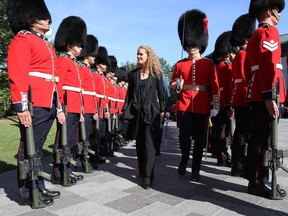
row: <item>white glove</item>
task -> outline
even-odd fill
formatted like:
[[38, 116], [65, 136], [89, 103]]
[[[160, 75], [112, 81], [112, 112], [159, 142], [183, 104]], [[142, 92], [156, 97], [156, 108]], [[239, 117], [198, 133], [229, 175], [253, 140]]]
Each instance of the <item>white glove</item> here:
[[175, 89], [176, 93], [178, 93], [183, 89], [184, 79], [177, 78], [176, 81], [176, 85]]
[[170, 112], [166, 112], [165, 114], [165, 118], [169, 119], [170, 117]]
[[214, 117], [219, 113], [219, 111], [215, 109], [212, 109], [210, 112], [211, 116]]

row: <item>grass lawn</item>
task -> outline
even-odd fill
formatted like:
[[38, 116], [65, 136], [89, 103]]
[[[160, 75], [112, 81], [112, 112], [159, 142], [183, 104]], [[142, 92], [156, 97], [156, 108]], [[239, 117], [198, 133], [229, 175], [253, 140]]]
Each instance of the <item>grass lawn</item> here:
[[[6, 119], [0, 119], [0, 173], [2, 173], [16, 168], [17, 164], [17, 159], [16, 161], [18, 149], [19, 148], [20, 132], [18, 128], [18, 121], [16, 117], [10, 117], [9, 119], [5, 118]], [[46, 141], [44, 145], [44, 157], [52, 153], [53, 149], [53, 145], [55, 137], [56, 129], [56, 123], [54, 123], [49, 133]]]

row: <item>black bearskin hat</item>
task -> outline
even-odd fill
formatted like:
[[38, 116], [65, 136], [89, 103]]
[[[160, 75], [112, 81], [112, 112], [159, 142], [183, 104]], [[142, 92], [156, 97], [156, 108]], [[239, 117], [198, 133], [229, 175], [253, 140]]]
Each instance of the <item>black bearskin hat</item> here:
[[108, 52], [106, 48], [102, 46], [100, 46], [98, 50], [98, 53], [96, 57], [95, 62], [97, 64], [102, 64], [108, 66], [109, 66], [110, 62], [109, 61]]
[[189, 48], [193, 48], [198, 47], [202, 50], [200, 50], [201, 55], [206, 50], [208, 43], [208, 22], [207, 18], [205, 14], [199, 10], [195, 9], [187, 11], [180, 16], [178, 23], [178, 33], [183, 49], [186, 50]]
[[254, 32], [256, 28], [256, 19], [249, 14], [243, 14], [237, 18], [233, 25], [232, 30], [231, 40], [230, 41], [232, 46], [240, 46], [244, 45], [245, 41], [245, 40], [249, 39]]
[[67, 45], [78, 45], [82, 47], [84, 47], [86, 42], [87, 29], [85, 21], [79, 17], [75, 16], [69, 16], [62, 21], [56, 33], [54, 42], [56, 51], [61, 52], [66, 52], [67, 50]]
[[7, 0], [7, 14], [10, 25], [11, 28], [14, 34], [17, 34], [19, 31], [24, 30], [30, 30], [30, 25], [34, 23], [38, 20], [49, 20], [51, 24], [52, 21], [50, 13], [44, 1], [45, 0]]
[[[117, 80], [117, 82], [119, 82], [123, 81], [128, 82], [129, 71], [128, 70], [126, 67], [119, 67], [117, 71], [116, 70], [115, 75], [118, 79]], [[118, 78], [119, 77], [121, 78]]]
[[237, 49], [231, 45], [230, 40], [232, 32], [233, 31], [225, 31], [227, 32], [223, 32], [217, 39], [215, 43], [215, 47], [212, 56], [212, 60], [213, 60], [215, 64], [217, 64], [225, 59], [225, 55], [229, 53], [236, 53]]
[[116, 57], [112, 55], [107, 56], [109, 57], [109, 63], [110, 63], [108, 68], [109, 72], [116, 73], [114, 72], [118, 69], [118, 65]]
[[81, 52], [81, 55], [78, 57], [81, 58], [89, 56], [96, 56], [98, 51], [98, 40], [95, 36], [91, 35], [87, 35], [86, 38], [86, 43]]
[[249, 14], [255, 16], [262, 10], [270, 7], [271, 8], [277, 7], [279, 10], [280, 13], [284, 8], [285, 6], [285, 0], [251, 0], [249, 8]]

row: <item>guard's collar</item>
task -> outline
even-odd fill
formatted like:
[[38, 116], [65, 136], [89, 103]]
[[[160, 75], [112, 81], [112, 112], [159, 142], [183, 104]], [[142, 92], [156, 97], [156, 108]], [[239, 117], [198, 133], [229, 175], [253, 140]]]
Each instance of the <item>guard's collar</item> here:
[[35, 35], [39, 37], [44, 40], [45, 38], [43, 37], [45, 36], [40, 33], [36, 31], [31, 29], [30, 32]]

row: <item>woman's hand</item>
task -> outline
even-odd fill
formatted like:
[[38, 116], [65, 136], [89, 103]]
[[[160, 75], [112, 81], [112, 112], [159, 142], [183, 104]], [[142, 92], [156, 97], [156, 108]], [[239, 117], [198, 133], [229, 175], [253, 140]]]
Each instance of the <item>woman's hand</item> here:
[[160, 122], [162, 123], [164, 120], [164, 112], [161, 112], [160, 115]]

